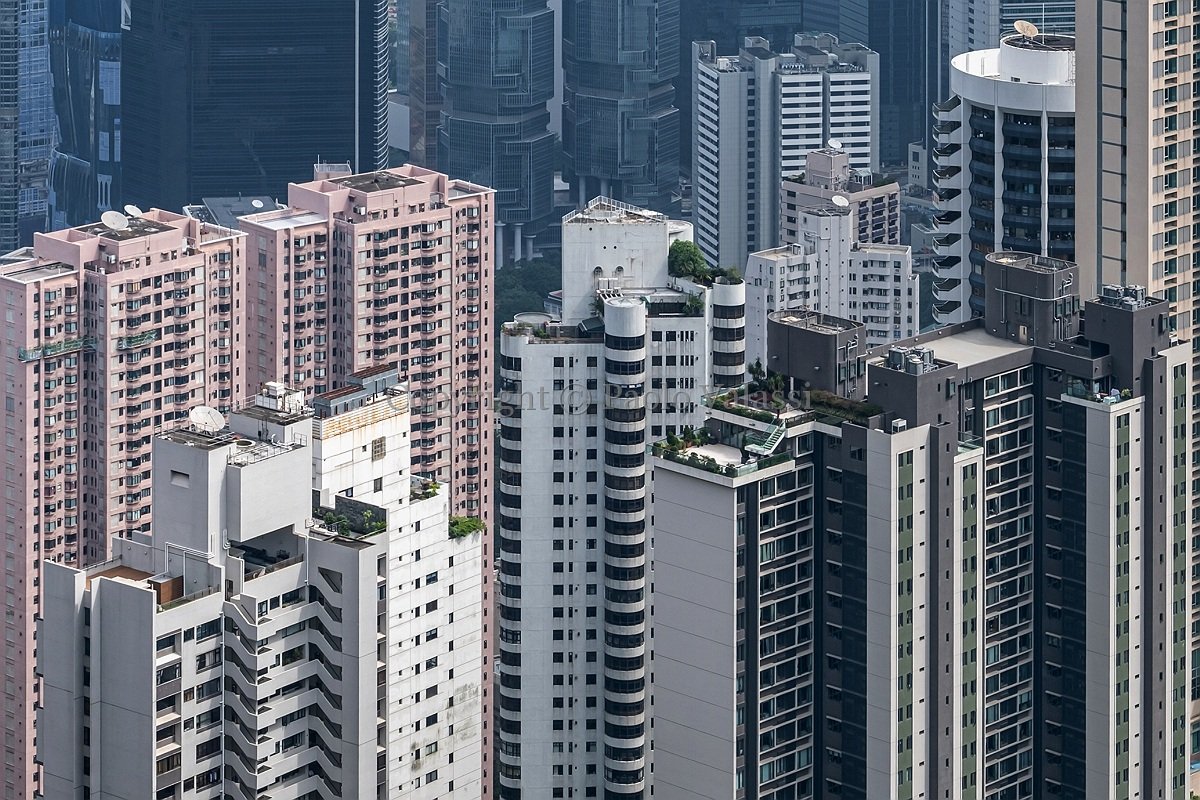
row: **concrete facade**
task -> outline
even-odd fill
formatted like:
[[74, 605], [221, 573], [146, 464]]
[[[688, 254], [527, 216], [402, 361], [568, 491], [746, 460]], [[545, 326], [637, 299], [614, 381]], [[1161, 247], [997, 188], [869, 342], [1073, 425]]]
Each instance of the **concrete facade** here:
[[[753, 396], [712, 408], [706, 420], [707, 442], [695, 447], [654, 444], [655, 779], [659, 792], [699, 797], [864, 796], [873, 798], [1116, 797], [1137, 793], [1182, 799], [1186, 788], [1166, 755], [1182, 733], [1161, 736], [1167, 712], [1144, 698], [1181, 697], [1180, 676], [1153, 663], [1187, 657], [1187, 585], [1166, 576], [1188, 564], [1190, 347], [1172, 342], [1166, 302], [1148, 297], [1143, 287], [1109, 287], [1081, 311], [1074, 264], [1007, 252], [987, 259], [988, 316], [865, 353], [846, 351], [852, 329], [778, 317], [798, 334], [773, 364], [795, 394], [768, 424], [757, 419]], [[844, 365], [867, 380], [842, 386], [851, 398], [865, 386], [867, 403], [825, 394]], [[787, 370], [817, 359], [821, 370], [795, 376]]]
[[48, 697], [39, 714], [47, 796], [153, 797], [176, 798], [267, 792], [276, 797], [479, 797], [482, 777], [480, 674], [482, 668], [479, 534], [450, 541], [445, 493], [413, 479], [408, 469], [408, 399], [389, 370], [357, 375], [349, 391], [318, 399], [315, 420], [302, 394], [272, 383], [221, 430], [191, 425], [156, 438], [156, 500], [161, 512], [153, 540], [119, 541], [112, 560], [83, 570], [57, 565], [47, 572], [42, 668]]
[[8, 256], [0, 270], [5, 313], [7, 503], [4, 636], [0, 651], [11, 668], [4, 685], [5, 794], [29, 796], [38, 790], [32, 730], [39, 689], [33, 671], [35, 619], [39, 613], [38, 584], [46, 563], [79, 565], [106, 560], [113, 540], [146, 532], [150, 521], [150, 443], [154, 429], [183, 419], [197, 402], [228, 408], [245, 393], [244, 318], [232, 292], [244, 279], [243, 236], [238, 232], [153, 209], [116, 230], [100, 223], [36, 236], [34, 248]]
[[943, 325], [983, 314], [983, 264], [988, 252], [1019, 251], [1075, 260], [1075, 40], [1069, 36], [1009, 34], [993, 49], [964, 53], [952, 59], [950, 74], [951, 97], [935, 106], [933, 187], [937, 194], [934, 270], [936, 275], [934, 318]]
[[783, 244], [797, 242], [796, 213], [810, 208], [827, 206], [836, 196], [844, 197], [856, 220], [858, 242], [866, 243], [900, 245], [899, 185], [895, 183], [876, 183], [874, 175], [868, 171], [851, 168], [849, 154], [844, 150], [824, 146], [807, 154], [804, 173], [784, 177], [782, 184], [780, 235]]
[[744, 285], [719, 278], [708, 287], [668, 275], [667, 256], [672, 236], [688, 232], [659, 215], [601, 199], [564, 219], [564, 293], [561, 320], [542, 314], [521, 315], [502, 329], [501, 346], [497, 553], [499, 559], [496, 746], [500, 798], [593, 797], [649, 798], [652, 775], [651, 686], [649, 592], [649, 495], [646, 471], [648, 437], [680, 434], [702, 420], [702, 399], [712, 388], [740, 385], [745, 375]]

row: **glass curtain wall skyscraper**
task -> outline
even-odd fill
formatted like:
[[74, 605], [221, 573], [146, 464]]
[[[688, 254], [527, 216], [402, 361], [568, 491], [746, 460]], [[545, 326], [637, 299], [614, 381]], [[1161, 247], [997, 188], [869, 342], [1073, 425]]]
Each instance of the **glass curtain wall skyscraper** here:
[[554, 93], [554, 20], [545, 0], [444, 0], [439, 21], [438, 52], [444, 107], [438, 132], [438, 163], [443, 171], [462, 179], [492, 187], [496, 192], [496, 250], [502, 264], [509, 252], [515, 260], [532, 255], [532, 235], [547, 224], [552, 213], [555, 140], [549, 129], [550, 113], [547, 106]]
[[59, 137], [50, 158], [49, 187], [49, 225], [52, 230], [85, 224], [98, 218], [103, 211], [113, 208], [112, 200], [121, 197], [120, 178], [121, 128], [120, 93], [122, 0], [70, 1], [53, 5], [50, 16], [50, 66], [53, 78], [53, 97]]
[[283, 196], [289, 181], [306, 178], [317, 160], [350, 162], [358, 172], [386, 167], [388, 53], [387, 0], [361, 0], [355, 3], [330, 3], [323, 0], [292, 0], [283, 14], [277, 5], [220, 0], [179, 3], [162, 0], [131, 0], [131, 25], [123, 40], [122, 97], [123, 202], [176, 209], [201, 197], [241, 193]]
[[0, 4], [0, 132], [0, 219], [0, 248], [6, 251], [31, 242], [33, 231], [45, 230], [46, 210], [46, 178], [54, 131], [47, 38], [47, 4], [43, 2], [22, 2], [3, 0]]
[[564, 78], [562, 133], [565, 168], [581, 206], [597, 194], [661, 211], [667, 210], [678, 187], [680, 127], [672, 80], [679, 74], [679, 0], [631, 0], [622, 4], [604, 0], [563, 0], [562, 51]]

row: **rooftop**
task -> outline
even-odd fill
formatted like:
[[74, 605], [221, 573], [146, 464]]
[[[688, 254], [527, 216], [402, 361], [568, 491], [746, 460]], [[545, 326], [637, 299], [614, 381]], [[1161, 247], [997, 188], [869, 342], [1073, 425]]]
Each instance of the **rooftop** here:
[[73, 273], [77, 271], [73, 266], [60, 262], [45, 262], [35, 259], [28, 261], [19, 262], [0, 267], [0, 273], [9, 279], [25, 283], [30, 283], [56, 276]]
[[863, 325], [857, 322], [814, 311], [802, 310], [785, 310], [773, 312], [769, 316], [769, 320], [782, 324], [823, 333], [836, 333], [860, 329]]
[[298, 208], [288, 208], [284, 210], [245, 215], [245, 219], [254, 224], [270, 230], [280, 230], [314, 224], [322, 224], [327, 222], [327, 218], [318, 213]]
[[372, 172], [333, 179], [332, 182], [356, 190], [368, 192], [394, 190], [421, 184], [421, 180], [403, 176], [387, 171]]
[[234, 197], [204, 197], [201, 203], [183, 207], [186, 215], [206, 223], [218, 225], [237, 230], [239, 217], [255, 214], [268, 210], [277, 210], [281, 206], [270, 196], [243, 196]]
[[[993, 336], [981, 327], [974, 327], [969, 329], [939, 338], [933, 338], [921, 342], [920, 346], [931, 349], [938, 361], [952, 363], [961, 368], [967, 368], [993, 359], [1027, 350], [1028, 346]], [[886, 359], [872, 359], [871, 363], [879, 364]]]
[[596, 197], [583, 209], [569, 213], [563, 219], [563, 224], [616, 224], [643, 223], [662, 224], [668, 221], [665, 215], [605, 197]]
[[128, 217], [128, 227], [119, 230], [111, 228], [102, 222], [91, 223], [74, 229], [86, 234], [100, 237], [115, 241], [127, 241], [158, 233], [177, 231], [176, 227], [142, 217]]
[[140, 583], [154, 576], [150, 573], [118, 563], [104, 568], [96, 572], [87, 574], [86, 582], [89, 589], [93, 581], [100, 578], [123, 579]]

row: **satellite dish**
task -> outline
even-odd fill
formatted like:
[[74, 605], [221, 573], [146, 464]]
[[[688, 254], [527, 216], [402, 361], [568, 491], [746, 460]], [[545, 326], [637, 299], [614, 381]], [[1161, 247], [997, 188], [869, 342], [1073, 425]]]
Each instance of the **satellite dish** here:
[[831, 199], [834, 205], [840, 208], [845, 208], [849, 207], [850, 203], [846, 197], [840, 195], [836, 195]]
[[264, 206], [263, 200], [255, 199], [251, 201], [252, 207], [256, 209], [262, 209]]
[[838, 139], [832, 138], [827, 141], [828, 148], [835, 150], [842, 150], [842, 142]]
[[119, 211], [105, 211], [101, 216], [101, 222], [109, 229], [113, 231], [120, 231], [129, 228], [129, 221], [127, 217]]
[[142, 217], [143, 211], [137, 206], [132, 204], [124, 205], [125, 214], [131, 217]]
[[1032, 23], [1025, 20], [1018, 20], [1014, 22], [1014, 29], [1021, 35], [1029, 38], [1033, 38], [1039, 36], [1039, 29]]
[[225, 418], [219, 411], [211, 407], [202, 405], [194, 408], [189, 412], [189, 421], [194, 428], [201, 432], [211, 434], [218, 432], [225, 427]]

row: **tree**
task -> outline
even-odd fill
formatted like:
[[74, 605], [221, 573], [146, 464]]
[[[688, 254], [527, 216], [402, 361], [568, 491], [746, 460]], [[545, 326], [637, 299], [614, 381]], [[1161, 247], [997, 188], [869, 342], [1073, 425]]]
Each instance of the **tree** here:
[[708, 265], [700, 249], [694, 242], [681, 240], [677, 240], [671, 244], [668, 256], [668, 270], [670, 275], [678, 277], [698, 277], [708, 273]]

